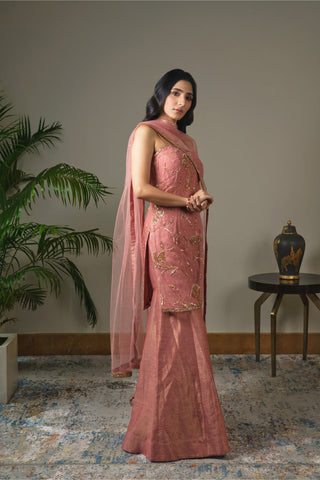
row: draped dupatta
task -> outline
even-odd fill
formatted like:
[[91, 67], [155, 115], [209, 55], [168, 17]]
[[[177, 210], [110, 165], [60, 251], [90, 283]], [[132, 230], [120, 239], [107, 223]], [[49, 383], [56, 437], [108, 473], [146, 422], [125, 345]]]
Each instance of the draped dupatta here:
[[[131, 151], [135, 133], [135, 128], [129, 139], [126, 162], [126, 174], [124, 190], [122, 195], [117, 214], [113, 238], [114, 243], [112, 273], [110, 312], [111, 353], [112, 357], [112, 373], [114, 377], [131, 376], [131, 368], [139, 368], [142, 354], [147, 323], [148, 310], [144, 310], [144, 289], [146, 276], [144, 259], [142, 253], [142, 242], [145, 210], [144, 201], [136, 198], [133, 193], [131, 178]], [[198, 174], [201, 188], [206, 189], [202, 176], [202, 165], [197, 154], [195, 142], [186, 134], [180, 131], [176, 127], [161, 120], [153, 120], [140, 123], [137, 128], [144, 123], [152, 128], [169, 143], [184, 151], [194, 166]], [[206, 210], [204, 231], [206, 235], [207, 215]]]

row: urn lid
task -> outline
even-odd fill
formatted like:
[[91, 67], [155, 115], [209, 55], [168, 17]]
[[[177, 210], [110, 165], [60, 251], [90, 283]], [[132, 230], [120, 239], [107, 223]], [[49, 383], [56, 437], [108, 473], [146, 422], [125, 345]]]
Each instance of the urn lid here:
[[288, 220], [287, 225], [283, 227], [282, 234], [297, 234], [296, 229], [294, 225], [292, 225], [290, 220]]

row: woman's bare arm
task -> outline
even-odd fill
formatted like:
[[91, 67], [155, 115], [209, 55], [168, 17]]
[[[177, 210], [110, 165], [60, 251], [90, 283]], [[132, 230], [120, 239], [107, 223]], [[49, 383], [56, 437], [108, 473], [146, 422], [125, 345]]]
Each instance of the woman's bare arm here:
[[161, 206], [184, 207], [187, 205], [188, 198], [184, 197], [162, 191], [150, 184], [150, 177], [151, 163], [155, 149], [156, 133], [148, 126], [142, 125], [137, 129], [132, 147], [132, 171], [131, 169], [133, 190], [135, 196], [140, 199], [143, 199]]
[[[153, 129], [145, 125], [141, 125], [136, 131], [132, 147], [132, 165], [131, 170], [133, 190], [135, 197], [148, 201], [160, 206], [173, 207], [186, 207], [190, 202], [188, 198], [162, 191], [150, 184], [150, 177], [151, 163], [154, 153], [157, 136]], [[200, 191], [195, 193], [194, 198], [190, 199], [192, 208], [197, 211], [202, 210], [201, 204], [206, 202], [211, 203], [213, 198], [205, 192], [201, 191], [201, 197], [200, 199]]]

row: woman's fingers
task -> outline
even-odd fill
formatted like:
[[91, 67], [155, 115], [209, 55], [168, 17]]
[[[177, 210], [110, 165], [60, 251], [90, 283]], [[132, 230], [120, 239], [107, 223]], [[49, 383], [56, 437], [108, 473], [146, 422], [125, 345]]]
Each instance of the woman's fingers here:
[[205, 201], [206, 201], [210, 204], [213, 203], [213, 198], [212, 196], [208, 194], [205, 194], [200, 197], [201, 199], [201, 203]]
[[192, 196], [196, 198], [196, 202], [199, 207], [204, 201], [208, 201], [209, 204], [213, 203], [213, 197], [207, 193], [207, 192], [202, 189], [199, 190]]
[[202, 190], [199, 190], [193, 195], [189, 197], [189, 201], [187, 206], [187, 210], [190, 212], [199, 212], [203, 210], [208, 209], [211, 203], [212, 205], [213, 201], [213, 197], [208, 194]]
[[199, 201], [198, 197], [196, 195], [192, 195], [190, 198], [192, 207], [194, 211], [200, 211], [201, 209], [201, 205], [200, 207], [201, 203]]

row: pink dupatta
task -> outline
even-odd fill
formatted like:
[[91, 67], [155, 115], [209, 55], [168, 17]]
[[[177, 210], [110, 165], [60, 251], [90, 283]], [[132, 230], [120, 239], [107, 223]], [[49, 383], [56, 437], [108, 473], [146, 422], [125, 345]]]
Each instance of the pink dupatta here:
[[[118, 210], [113, 237], [114, 246], [113, 255], [110, 312], [110, 327], [112, 366], [112, 373], [114, 377], [122, 377], [131, 376], [133, 368], [139, 368], [142, 355], [147, 323], [148, 310], [144, 310], [144, 282], [146, 274], [142, 253], [142, 240], [144, 220], [144, 201], [137, 199], [134, 195], [131, 180], [131, 151], [136, 129], [130, 135], [127, 152], [125, 185]], [[191, 156], [189, 151], [194, 150], [196, 155], [196, 146], [192, 138], [180, 131], [176, 127], [161, 120], [154, 120], [140, 123], [136, 128], [145, 123], [152, 128], [167, 141], [186, 153], [197, 171], [201, 188], [206, 188], [197, 164]], [[206, 233], [208, 210], [206, 210], [204, 230], [205, 236], [205, 248], [207, 252]], [[205, 275], [206, 273], [206, 260], [205, 262]]]

